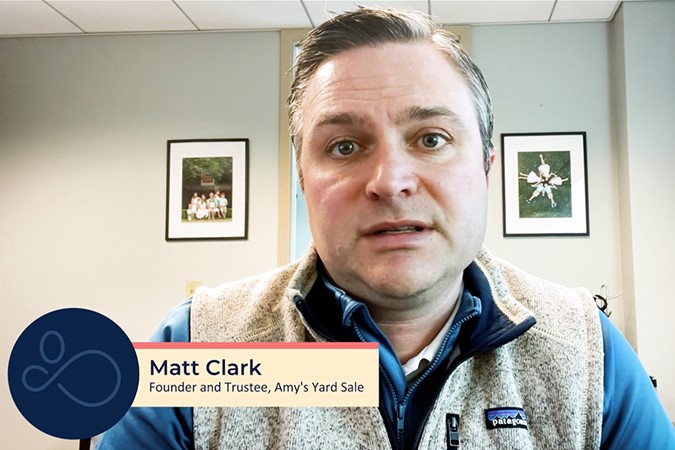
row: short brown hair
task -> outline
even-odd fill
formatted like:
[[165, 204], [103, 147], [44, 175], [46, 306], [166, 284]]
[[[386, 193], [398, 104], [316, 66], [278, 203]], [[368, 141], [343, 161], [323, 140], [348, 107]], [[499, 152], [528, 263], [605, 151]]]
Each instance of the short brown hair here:
[[[297, 150], [297, 160], [299, 160], [302, 147], [301, 130], [301, 108], [307, 87], [318, 67], [327, 59], [349, 49], [367, 46], [376, 47], [386, 43], [405, 43], [428, 42], [443, 53], [457, 69], [468, 84], [476, 111], [482, 143], [486, 174], [490, 167], [491, 141], [493, 129], [493, 116], [491, 100], [486, 82], [479, 68], [463, 50], [457, 37], [444, 30], [427, 16], [418, 12], [392, 9], [360, 7], [336, 16], [311, 31], [301, 43], [301, 47], [294, 66], [295, 75], [287, 102], [289, 117], [291, 138]], [[298, 163], [298, 170], [302, 181], [302, 176]]]

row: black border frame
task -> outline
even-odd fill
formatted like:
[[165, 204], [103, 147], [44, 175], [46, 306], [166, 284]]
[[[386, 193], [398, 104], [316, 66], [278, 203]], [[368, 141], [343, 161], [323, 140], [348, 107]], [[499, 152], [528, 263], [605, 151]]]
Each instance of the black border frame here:
[[[165, 241], [191, 241], [195, 240], [202, 241], [227, 240], [248, 240], [249, 204], [249, 166], [250, 162], [249, 151], [249, 138], [211, 138], [209, 139], [183, 139], [167, 140], [166, 196], [165, 227]], [[245, 146], [244, 156], [245, 160], [245, 180], [244, 184], [245, 188], [244, 223], [244, 236], [203, 237], [169, 237], [169, 198], [171, 182], [171, 146], [175, 143], [197, 143], [199, 142], [243, 142]]]
[[[502, 223], [503, 237], [545, 237], [549, 236], [586, 237], [590, 236], [589, 198], [588, 185], [587, 143], [587, 136], [585, 131], [575, 131], [573, 132], [542, 132], [520, 133], [502, 133], [500, 138], [501, 150], [502, 198]], [[506, 227], [506, 188], [505, 167], [505, 144], [504, 146], [505, 137], [510, 137], [517, 136], [521, 137], [526, 136], [561, 136], [564, 135], [580, 135], [582, 138], [582, 153], [584, 172], [584, 186], [585, 204], [586, 208], [585, 213], [585, 232], [576, 233], [508, 233]]]

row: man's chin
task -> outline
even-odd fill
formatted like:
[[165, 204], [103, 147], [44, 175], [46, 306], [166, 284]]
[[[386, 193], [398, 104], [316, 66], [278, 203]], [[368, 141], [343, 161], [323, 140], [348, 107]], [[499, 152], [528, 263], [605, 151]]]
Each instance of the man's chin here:
[[370, 296], [403, 301], [413, 301], [417, 298], [424, 295], [436, 286], [439, 280], [428, 277], [411, 277], [409, 273], [405, 274], [400, 274], [397, 277], [395, 273], [382, 278], [374, 277], [369, 280], [364, 280], [371, 292]]
[[370, 268], [361, 279], [362, 287], [369, 291], [369, 296], [362, 300], [366, 301], [374, 297], [386, 298], [414, 303], [421, 299], [430, 300], [435, 297], [447, 295], [447, 291], [456, 285], [457, 278], [462, 276], [464, 268], [456, 268], [446, 267], [441, 271], [439, 265], [431, 261], [421, 262], [416, 261], [415, 265], [392, 266], [380, 265]]

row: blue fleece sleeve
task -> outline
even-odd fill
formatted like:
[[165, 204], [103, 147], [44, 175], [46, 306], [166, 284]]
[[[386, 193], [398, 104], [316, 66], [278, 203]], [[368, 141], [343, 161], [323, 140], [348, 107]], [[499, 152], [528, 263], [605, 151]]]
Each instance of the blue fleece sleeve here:
[[651, 381], [634, 352], [626, 340], [604, 314], [600, 314], [604, 345], [604, 388], [603, 421], [601, 443], [601, 450], [643, 449], [648, 450], [675, 450], [675, 430], [657, 396]]
[[[103, 435], [97, 446], [97, 450], [180, 450], [193, 449], [193, 429], [192, 408], [184, 407], [179, 408], [165, 407], [134, 407], [113, 427]], [[189, 298], [171, 310], [150, 338], [150, 342], [189, 342], [189, 317], [191, 302]]]

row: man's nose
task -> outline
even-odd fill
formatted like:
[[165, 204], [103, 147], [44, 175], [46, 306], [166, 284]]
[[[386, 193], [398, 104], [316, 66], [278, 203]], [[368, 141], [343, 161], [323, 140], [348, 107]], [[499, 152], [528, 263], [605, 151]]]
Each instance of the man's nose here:
[[399, 196], [409, 196], [413, 194], [417, 191], [419, 181], [416, 172], [416, 168], [414, 157], [407, 152], [405, 148], [397, 149], [388, 148], [378, 149], [372, 156], [372, 165], [368, 171], [368, 181], [366, 185], [366, 195], [370, 198], [374, 199], [385, 198], [393, 198]]

